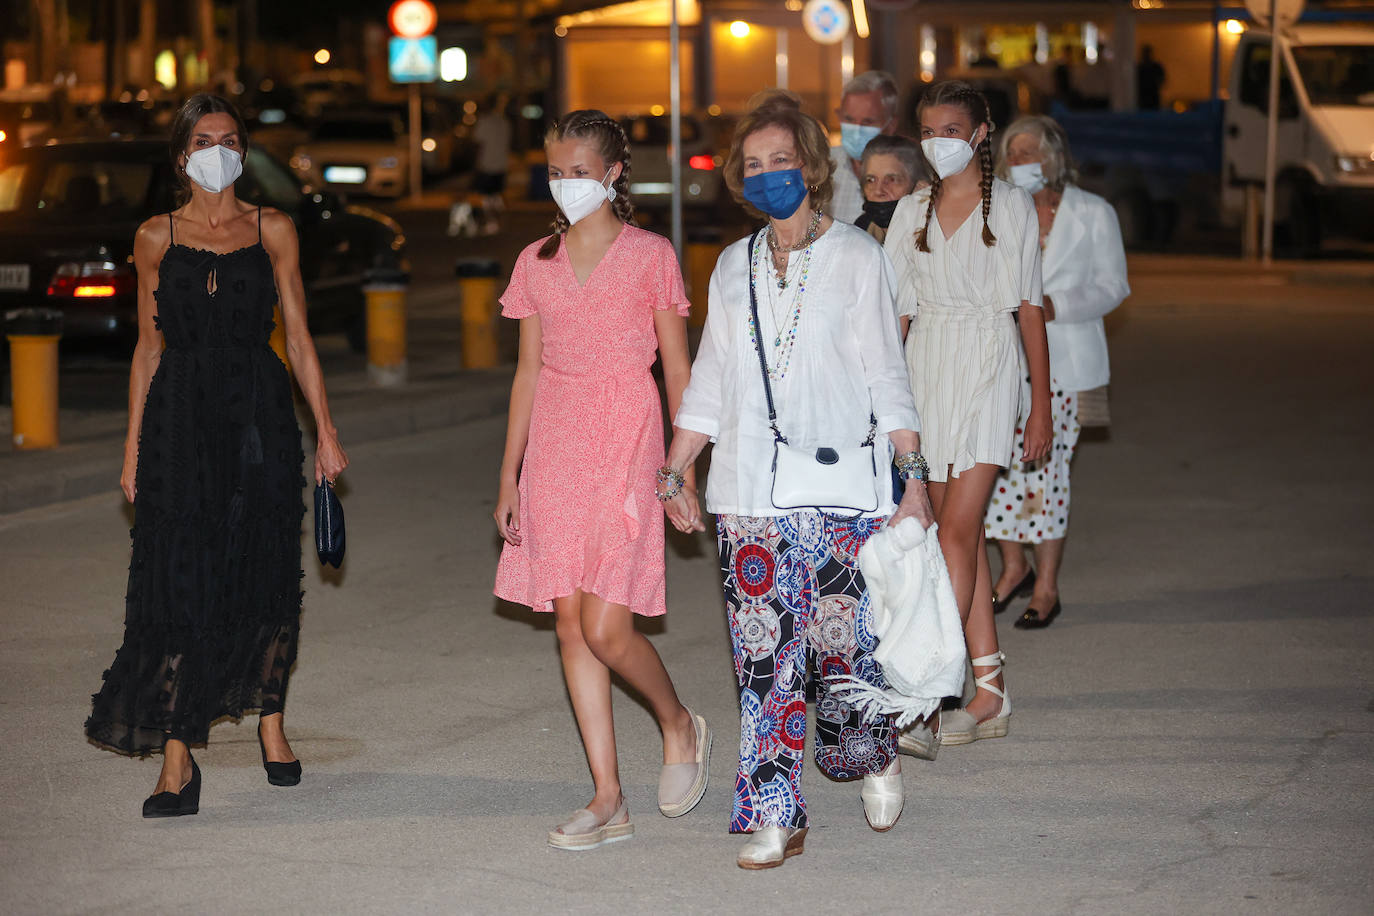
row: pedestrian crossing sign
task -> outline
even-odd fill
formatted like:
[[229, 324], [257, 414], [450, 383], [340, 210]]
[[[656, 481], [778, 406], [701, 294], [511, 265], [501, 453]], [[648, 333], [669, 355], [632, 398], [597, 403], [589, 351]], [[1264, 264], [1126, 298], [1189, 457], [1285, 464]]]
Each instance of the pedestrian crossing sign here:
[[392, 82], [401, 83], [434, 82], [438, 76], [438, 64], [437, 43], [434, 35], [416, 38], [394, 37], [389, 38], [389, 74]]

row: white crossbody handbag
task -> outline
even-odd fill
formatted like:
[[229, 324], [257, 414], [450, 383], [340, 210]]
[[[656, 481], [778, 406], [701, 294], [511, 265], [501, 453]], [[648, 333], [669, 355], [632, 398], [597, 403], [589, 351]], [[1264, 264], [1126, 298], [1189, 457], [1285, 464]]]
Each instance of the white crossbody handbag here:
[[861, 444], [851, 447], [821, 447], [803, 448], [791, 445], [779, 429], [766, 358], [763, 351], [757, 302], [753, 273], [754, 252], [759, 236], [755, 234], [749, 245], [751, 329], [752, 342], [758, 355], [768, 408], [769, 423], [774, 435], [771, 500], [775, 508], [788, 510], [815, 509], [827, 514], [857, 517], [876, 510], [879, 504], [877, 462], [875, 450], [876, 417], [870, 412], [870, 425], [867, 437]]

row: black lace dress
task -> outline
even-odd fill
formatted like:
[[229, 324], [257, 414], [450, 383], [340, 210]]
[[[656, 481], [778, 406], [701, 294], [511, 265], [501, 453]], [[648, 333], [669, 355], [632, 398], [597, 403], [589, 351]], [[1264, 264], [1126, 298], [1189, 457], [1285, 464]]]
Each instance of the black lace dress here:
[[301, 599], [302, 448], [287, 371], [268, 344], [277, 297], [270, 258], [260, 241], [224, 255], [172, 244], [159, 266], [158, 323], [167, 345], [148, 391], [141, 427], [124, 640], [94, 699], [85, 734], [94, 742], [125, 754], [147, 754], [160, 750], [168, 735], [193, 745], [205, 742], [211, 722], [259, 708], [265, 714], [282, 711], [290, 672], [296, 656]]

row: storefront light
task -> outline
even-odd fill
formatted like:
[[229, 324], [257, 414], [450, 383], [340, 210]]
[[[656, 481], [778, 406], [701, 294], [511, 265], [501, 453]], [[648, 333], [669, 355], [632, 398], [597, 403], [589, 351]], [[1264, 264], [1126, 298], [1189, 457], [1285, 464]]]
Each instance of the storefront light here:
[[328, 64], [331, 59], [331, 53], [328, 49], [322, 48], [315, 51], [314, 58], [315, 63], [322, 66]]
[[1234, 35], [1242, 35], [1246, 30], [1246, 25], [1241, 21], [1234, 19], [1227, 19], [1224, 24], [1225, 31], [1229, 34]]
[[177, 84], [177, 78], [176, 74], [177, 64], [174, 52], [169, 49], [165, 49], [156, 56], [154, 64], [155, 80], [166, 89], [170, 90], [175, 88]]
[[743, 39], [749, 36], [751, 30], [749, 24], [742, 20], [736, 20], [730, 23], [729, 29], [732, 36], [738, 39]]

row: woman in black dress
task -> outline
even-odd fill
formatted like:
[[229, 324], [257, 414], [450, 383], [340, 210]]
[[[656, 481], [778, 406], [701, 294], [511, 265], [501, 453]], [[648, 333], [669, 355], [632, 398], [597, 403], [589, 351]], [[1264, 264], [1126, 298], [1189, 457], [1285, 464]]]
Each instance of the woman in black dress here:
[[301, 598], [302, 447], [287, 370], [268, 345], [276, 302], [282, 307], [289, 359], [318, 427], [314, 477], [333, 480], [348, 464], [329, 413], [319, 362], [308, 330], [295, 227], [287, 214], [238, 201], [233, 191], [248, 140], [243, 122], [227, 100], [203, 93], [186, 101], [173, 123], [171, 151], [184, 205], [144, 223], [135, 234], [139, 333], [131, 368], [129, 425], [121, 487], [136, 509], [124, 640], [95, 698], [85, 733], [98, 745], [133, 756], [163, 751], [163, 765], [154, 794], [143, 803], [145, 818], [197, 813], [201, 775], [188, 746], [206, 742], [211, 722], [260, 709], [258, 734], [269, 781], [278, 786], [299, 783], [300, 767], [284, 735], [282, 714], [290, 671], [296, 656]]

